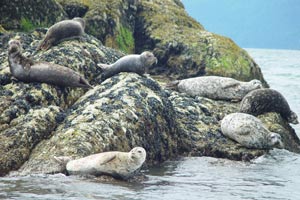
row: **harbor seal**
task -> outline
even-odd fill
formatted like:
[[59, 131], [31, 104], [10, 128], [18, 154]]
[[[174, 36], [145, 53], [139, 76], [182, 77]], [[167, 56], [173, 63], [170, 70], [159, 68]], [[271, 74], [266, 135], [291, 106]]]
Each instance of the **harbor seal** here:
[[294, 124], [298, 124], [298, 118], [296, 114], [291, 110], [289, 105], [285, 98], [277, 91], [273, 89], [270, 89], [266, 88], [264, 89], [260, 89], [249, 92], [243, 99], [241, 102], [239, 112], [251, 114], [255, 116], [268, 112], [275, 112], [280, 113], [280, 115], [290, 123]]
[[101, 75], [100, 80], [104, 80], [112, 76], [121, 72], [134, 72], [140, 75], [142, 75], [146, 72], [147, 68], [154, 64], [155, 63], [157, 63], [157, 58], [151, 52], [147, 51], [146, 51], [141, 54], [140, 55], [136, 54], [127, 55], [119, 59], [114, 63], [109, 65], [105, 64], [98, 64], [98, 65], [102, 70], [103, 71]]
[[223, 100], [240, 101], [247, 93], [251, 91], [263, 87], [260, 81], [255, 79], [248, 82], [243, 82], [236, 80], [232, 78], [215, 76], [203, 76], [201, 77], [191, 78], [180, 80], [175, 81], [168, 83], [166, 87], [170, 89], [175, 89], [180, 92], [188, 94], [192, 96], [200, 96], [205, 97], [216, 100]]
[[21, 43], [17, 40], [10, 40], [8, 46], [9, 44], [8, 53], [8, 58], [11, 75], [21, 81], [26, 82], [35, 82], [46, 83], [66, 87], [72, 87], [93, 88], [80, 74], [69, 68], [59, 65], [51, 63], [45, 62], [37, 62], [33, 60], [22, 55], [21, 50]]
[[53, 157], [56, 161], [66, 166], [66, 169], [69, 175], [93, 175], [97, 176], [104, 175], [109, 175], [115, 178], [122, 179], [127, 179], [133, 176], [135, 171], [139, 169], [145, 161], [146, 157], [146, 152], [144, 148], [140, 147], [134, 147], [129, 153], [125, 152], [114, 151], [110, 152], [106, 152], [95, 154], [85, 157], [79, 159], [73, 160], [69, 157]]
[[221, 130], [224, 135], [228, 137], [237, 142], [243, 146], [248, 148], [265, 149], [270, 149], [274, 147], [283, 148], [283, 144], [281, 140], [281, 136], [277, 133], [271, 132], [267, 129], [259, 119], [254, 116], [244, 113], [232, 113], [227, 115], [222, 119], [221, 124]]
[[56, 45], [61, 42], [68, 39], [79, 38], [84, 34], [85, 22], [85, 20], [81, 18], [77, 17], [70, 20], [64, 20], [57, 23], [51, 26], [48, 30], [45, 37], [38, 47], [37, 50], [47, 50], [53, 46]]

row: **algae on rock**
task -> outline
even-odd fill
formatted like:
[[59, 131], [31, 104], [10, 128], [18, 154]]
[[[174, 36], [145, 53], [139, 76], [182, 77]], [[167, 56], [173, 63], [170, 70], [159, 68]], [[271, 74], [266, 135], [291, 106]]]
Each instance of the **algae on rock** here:
[[141, 146], [147, 149], [147, 163], [158, 163], [178, 155], [177, 144], [177, 131], [175, 121], [175, 113], [169, 100], [166, 94], [154, 80], [131, 73], [122, 73], [105, 81], [100, 85], [91, 90], [79, 99], [74, 105], [69, 108], [68, 115], [62, 124], [58, 126], [53, 135], [49, 140], [43, 141], [33, 150], [29, 160], [20, 170], [23, 174], [39, 172], [50, 173], [61, 171], [61, 166], [53, 160], [53, 156], [70, 156], [77, 158], [100, 152], [116, 150], [121, 151], [129, 151], [132, 147]]
[[1, 18], [0, 19], [0, 23], [5, 29], [10, 30], [21, 30], [25, 28], [25, 31], [29, 31], [29, 28], [33, 28], [37, 26], [43, 26], [47, 25], [49, 26], [62, 19], [66, 19], [66, 15], [62, 7], [54, 0], [45, 0], [41, 1], [31, 0], [24, 1], [14, 0], [1, 0], [0, 7]]
[[188, 15], [182, 6], [180, 6], [173, 0], [163, 0], [165, 1], [155, 0], [150, 1], [144, 0], [139, 1], [136, 19], [135, 37], [136, 51], [140, 52], [146, 49], [153, 49], [155, 54], [159, 60], [158, 66], [152, 69], [152, 73], [158, 75], [167, 75], [174, 79], [179, 79], [203, 75], [215, 75], [231, 77], [239, 80], [248, 81], [252, 79], [260, 79], [266, 86], [267, 84], [258, 66], [247, 53], [246, 51], [240, 48], [230, 39], [205, 31], [202, 26]]

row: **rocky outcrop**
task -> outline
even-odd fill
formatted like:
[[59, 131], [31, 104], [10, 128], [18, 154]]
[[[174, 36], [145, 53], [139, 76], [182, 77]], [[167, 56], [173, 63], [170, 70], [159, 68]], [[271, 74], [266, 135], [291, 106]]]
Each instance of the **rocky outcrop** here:
[[[268, 151], [262, 150], [248, 149], [241, 146], [223, 135], [220, 128], [220, 120], [222, 120], [225, 115], [239, 111], [239, 103], [234, 103], [226, 101], [216, 101], [201, 97], [190, 97], [186, 95], [175, 92], [172, 92], [169, 98], [175, 108], [176, 114], [176, 123], [179, 127], [180, 133], [181, 143], [180, 147], [183, 148], [182, 152], [189, 152], [189, 155], [196, 156], [208, 156], [222, 158], [226, 158], [234, 160], [249, 160], [262, 155]], [[270, 131], [279, 133], [281, 136], [286, 149], [295, 152], [300, 153], [300, 142], [295, 132], [285, 120], [277, 113], [268, 113], [258, 116]]]
[[123, 151], [127, 151], [135, 146], [143, 146], [147, 151], [147, 158], [148, 164], [161, 162], [178, 155], [177, 142], [178, 131], [175, 122], [175, 113], [172, 106], [166, 94], [156, 82], [150, 78], [140, 76], [134, 73], [123, 73], [105, 81], [100, 85], [89, 91], [68, 109], [68, 115], [62, 124], [58, 126], [50, 139], [42, 142], [35, 148], [31, 155], [29, 160], [21, 169], [22, 173], [32, 173], [37, 171], [46, 173], [61, 172], [60, 165], [53, 158], [53, 156], [67, 155], [76, 158], [83, 157], [95, 153], [113, 150]]
[[[192, 97], [172, 91], [165, 90], [163, 86], [165, 79], [187, 77], [203, 74], [222, 74], [244, 80], [255, 78], [264, 80], [258, 67], [245, 52], [238, 47], [230, 40], [205, 31], [202, 26], [187, 15], [180, 0], [166, 0], [162, 3], [157, 0], [124, 1], [116, 0], [109, 3], [96, 1], [81, 1], [83, 5], [94, 2], [96, 7], [87, 5], [88, 10], [84, 16], [90, 26], [100, 30], [101, 36], [116, 37], [121, 24], [135, 32], [136, 50], [153, 49], [161, 64], [153, 68], [151, 74], [160, 74], [159, 82], [148, 76], [142, 76], [132, 73], [120, 73], [100, 83], [96, 79], [102, 72], [96, 63], [112, 63], [125, 54], [119, 51], [106, 47], [95, 37], [85, 33], [83, 40], [75, 40], [65, 41], [46, 51], [36, 51], [36, 48], [46, 32], [46, 29], [40, 28], [30, 33], [0, 33], [0, 147], [0, 176], [18, 168], [21, 174], [36, 173], [51, 173], [63, 171], [61, 167], [53, 160], [53, 156], [70, 156], [77, 158], [94, 153], [113, 150], [128, 151], [135, 146], [143, 146], [147, 152], [147, 164], [154, 164], [183, 155], [220, 157], [237, 160], [248, 160], [263, 154], [265, 150], [254, 150], [243, 148], [235, 142], [223, 136], [220, 130], [219, 122], [226, 114], [238, 111], [238, 104], [225, 101], [216, 101], [201, 97]], [[23, 54], [34, 59], [56, 63], [70, 68], [82, 74], [95, 88], [89, 90], [74, 88], [63, 88], [42, 83], [24, 83], [13, 78], [10, 74], [7, 59], [7, 43], [11, 38], [19, 39], [23, 45]], [[281, 134], [286, 149], [300, 153], [300, 141], [291, 126], [276, 113], [268, 113], [259, 117], [270, 130]], [[97, 23], [109, 23], [114, 25], [101, 25], [102, 31]], [[109, 45], [107, 38], [99, 38]], [[70, 15], [77, 12], [75, 5]], [[100, 8], [105, 10], [99, 14]], [[162, 18], [165, 23], [161, 23]]]
[[87, 90], [75, 88], [62, 88], [46, 84], [34, 83], [26, 83], [13, 79], [10, 74], [7, 59], [7, 43], [10, 38], [19, 39], [23, 45], [23, 55], [30, 56], [35, 60], [39, 60], [51, 62], [72, 68], [82, 74], [93, 83], [93, 79], [100, 73], [100, 69], [95, 65], [99, 62], [112, 62], [119, 58], [122, 54], [112, 49], [107, 48], [101, 45], [99, 41], [93, 37], [86, 35], [84, 39], [85, 43], [74, 40], [74, 41], [65, 42], [45, 52], [36, 52], [36, 48], [45, 31], [41, 32], [36, 31], [29, 35], [22, 33], [13, 34], [1, 37], [0, 39], [5, 42], [0, 48], [0, 105], [0, 122], [1, 142], [2, 149], [0, 161], [0, 174], [6, 172], [11, 169], [17, 169], [26, 161], [35, 145], [45, 138], [49, 137], [58, 124], [63, 121], [64, 111], [76, 102], [78, 98], [84, 94]]
[[239, 80], [248, 81], [255, 78], [260, 80], [267, 86], [259, 67], [245, 51], [237, 46], [231, 39], [214, 34], [207, 31], [187, 14], [182, 6], [178, 5], [178, 1], [170, 0], [161, 1], [157, 0], [150, 1], [142, 0], [138, 7], [136, 21], [135, 37], [136, 51], [140, 52], [146, 49], [153, 49], [159, 60], [158, 66], [152, 69], [153, 74], [162, 74], [170, 76], [174, 79], [178, 79], [202, 75], [217, 75], [235, 78]]

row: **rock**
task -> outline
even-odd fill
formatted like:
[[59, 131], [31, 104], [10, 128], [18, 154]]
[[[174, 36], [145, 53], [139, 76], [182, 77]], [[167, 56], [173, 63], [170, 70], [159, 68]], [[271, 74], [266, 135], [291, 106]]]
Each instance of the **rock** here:
[[[35, 145], [45, 138], [50, 136], [55, 127], [64, 119], [59, 120], [55, 118], [61, 118], [63, 111], [76, 102], [78, 98], [84, 94], [87, 90], [75, 88], [63, 88], [42, 83], [26, 83], [13, 79], [10, 73], [7, 60], [7, 41], [11, 38], [18, 38], [23, 43], [23, 54], [27, 56], [31, 55], [34, 60], [42, 60], [55, 63], [69, 67], [83, 75], [93, 83], [93, 79], [99, 75], [100, 71], [96, 64], [99, 62], [112, 62], [120, 57], [121, 53], [103, 46], [96, 38], [86, 35], [84, 37], [85, 42], [80, 42], [75, 40], [62, 43], [52, 48], [46, 52], [40, 51], [36, 53], [36, 47], [45, 32], [36, 31], [31, 34], [15, 33], [0, 36], [0, 40], [5, 41], [5, 43], [0, 43], [0, 133], [1, 141], [4, 152], [1, 152], [0, 161], [1, 165], [0, 174], [3, 174], [10, 170], [19, 168], [28, 158], [31, 151]], [[39, 128], [39, 122], [43, 126]]]
[[[230, 113], [238, 112], [239, 107], [239, 103], [234, 103], [226, 101], [215, 101], [201, 97], [190, 97], [185, 94], [181, 94], [176, 92], [172, 92], [169, 98], [175, 108], [176, 114], [176, 123], [179, 127], [180, 136], [181, 140], [178, 146], [182, 148], [181, 152], [186, 152], [191, 156], [208, 156], [220, 158], [225, 158], [235, 160], [249, 160], [262, 155], [268, 151], [263, 150], [248, 149], [229, 139], [221, 133], [220, 125], [220, 121], [225, 116]], [[300, 153], [300, 143], [299, 139], [288, 123], [276, 113], [267, 113], [269, 114], [260, 115], [259, 117], [267, 128], [271, 131], [279, 133], [281, 135], [285, 148], [290, 151]]]
[[182, 6], [178, 5], [178, 0], [163, 0], [165, 1], [155, 0], [150, 1], [144, 0], [140, 0], [138, 6], [136, 18], [135, 35], [135, 45], [137, 54], [147, 49], [153, 49], [155, 54], [159, 59], [158, 65], [151, 70], [151, 74], [171, 76], [172, 79], [180, 79], [203, 75], [214, 75], [230, 77], [243, 81], [249, 81], [253, 79], [259, 79], [266, 87], [267, 85], [259, 67], [252, 59], [245, 50], [238, 47], [231, 39], [214, 34], [207, 31], [197, 22], [188, 15]]
[[0, 3], [0, 14], [1, 12], [0, 24], [2, 24], [4, 28], [8, 30], [15, 29], [26, 31], [28, 31], [38, 26], [50, 26], [56, 22], [66, 18], [66, 15], [62, 7], [54, 0], [28, 0], [24, 1], [14, 0], [2, 0]]
[[175, 113], [171, 104], [166, 94], [156, 82], [150, 78], [140, 76], [134, 73], [122, 73], [112, 78], [108, 79], [88, 92], [77, 101], [74, 105], [69, 108], [67, 117], [62, 124], [58, 126], [53, 135], [49, 140], [42, 141], [33, 151], [28, 161], [20, 170], [22, 174], [35, 173], [41, 172], [48, 173], [61, 172], [61, 166], [52, 158], [55, 156], [70, 156], [75, 159], [83, 157], [91, 154], [114, 150], [121, 151], [128, 151], [134, 146], [140, 146], [145, 148], [147, 152], [147, 164], [159, 163], [178, 155], [177, 142], [177, 131], [175, 121]]

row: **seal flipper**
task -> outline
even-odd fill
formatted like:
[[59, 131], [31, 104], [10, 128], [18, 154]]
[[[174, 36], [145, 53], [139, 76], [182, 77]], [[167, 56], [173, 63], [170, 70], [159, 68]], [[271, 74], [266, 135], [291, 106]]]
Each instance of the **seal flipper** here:
[[179, 80], [175, 80], [177, 81], [172, 81], [168, 83], [167, 83], [165, 87], [168, 89], [177, 89], [177, 87], [180, 82]]
[[58, 156], [60, 157], [55, 156], [53, 157], [55, 161], [61, 165], [66, 166], [67, 163], [72, 160], [72, 158], [68, 156]]
[[95, 88], [89, 84], [87, 80], [86, 80], [82, 77], [80, 75], [79, 85], [80, 87], [85, 88], [91, 88], [89, 89]]
[[226, 83], [228, 84], [224, 84], [222, 87], [222, 89], [226, 89], [231, 87], [235, 87], [239, 85], [241, 83]]

